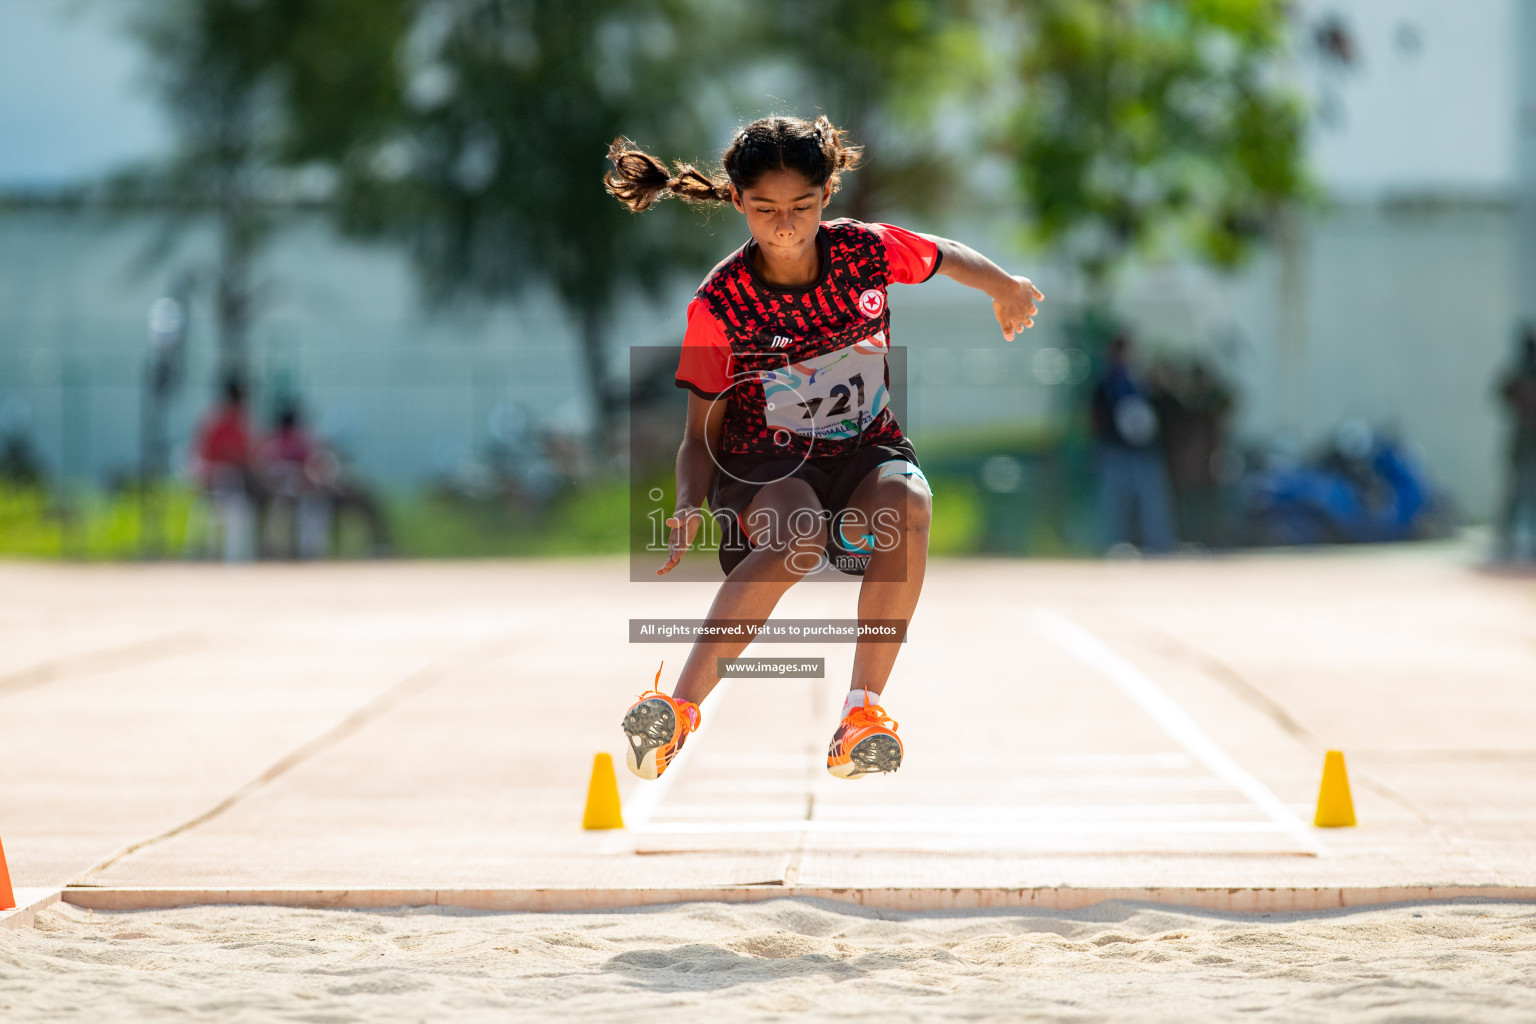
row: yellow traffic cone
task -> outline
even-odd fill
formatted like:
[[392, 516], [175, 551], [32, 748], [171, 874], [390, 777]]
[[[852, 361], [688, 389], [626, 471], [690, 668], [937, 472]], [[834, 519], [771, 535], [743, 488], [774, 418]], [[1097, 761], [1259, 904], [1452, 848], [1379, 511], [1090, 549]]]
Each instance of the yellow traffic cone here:
[[624, 828], [615, 774], [611, 757], [608, 753], [599, 753], [595, 755], [583, 821], [583, 829], [594, 830]]
[[1343, 754], [1337, 750], [1331, 750], [1326, 753], [1314, 824], [1320, 827], [1344, 827], [1357, 825]]

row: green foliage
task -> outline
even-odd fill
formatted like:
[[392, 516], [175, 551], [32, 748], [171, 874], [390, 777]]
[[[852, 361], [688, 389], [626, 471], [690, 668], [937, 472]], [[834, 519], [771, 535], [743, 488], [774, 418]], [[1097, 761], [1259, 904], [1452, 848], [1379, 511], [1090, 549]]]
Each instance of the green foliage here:
[[505, 557], [609, 555], [627, 551], [629, 495], [627, 486], [615, 481], [570, 491], [543, 509], [519, 509], [500, 499], [473, 499], [446, 493], [396, 497], [388, 503], [392, 531], [398, 554], [404, 557]]
[[140, 260], [142, 270], [158, 267], [170, 256], [180, 236], [198, 221], [212, 217], [219, 230], [219, 252], [214, 264], [182, 273], [183, 282], [200, 284], [211, 291], [218, 325], [221, 368], [225, 373], [245, 370], [247, 337], [256, 312], [255, 262], [277, 223], [277, 210], [294, 202], [326, 199], [325, 177], [294, 173], [295, 165], [325, 156], [336, 133], [359, 131], [383, 119], [396, 102], [393, 49], [406, 30], [412, 0], [137, 0], [128, 10], [128, 28], [150, 55], [151, 81], [176, 136], [171, 157], [114, 174], [105, 191], [112, 207], [130, 212], [148, 208], [165, 214], [162, 231]]
[[839, 213], [863, 220], [897, 209], [907, 213], [938, 208], [951, 198], [958, 180], [955, 132], [940, 133], [945, 101], [982, 90], [987, 68], [980, 40], [980, 26], [962, 0], [793, 0], [785, 3], [751, 6], [749, 53], [753, 42], [791, 67], [801, 106], [792, 113], [824, 112], [857, 143], [866, 147], [867, 162], [848, 178], [836, 204]]
[[404, 105], [400, 75], [401, 52], [410, 31], [417, 6], [414, 0], [279, 0], [286, 28], [279, 65], [284, 115], [283, 158], [288, 164], [332, 159], [345, 150], [346, 139], [375, 136], [389, 129]]
[[967, 476], [929, 474], [932, 491], [932, 519], [930, 527], [929, 552], [934, 557], [975, 553], [984, 530], [984, 516], [980, 492], [974, 481]]
[[1281, 78], [1277, 65], [1286, 45], [1287, 5], [1279, 0], [1032, 0], [1019, 6], [1027, 40], [1016, 63], [1025, 96], [1008, 120], [1005, 139], [1039, 242], [1065, 247], [1096, 289], [1103, 289], [1113, 268], [1127, 252], [1157, 246], [1169, 233], [1180, 234], [1216, 266], [1234, 267], [1271, 228], [1280, 207], [1308, 191], [1301, 155], [1306, 112], [1300, 99]]
[[34, 487], [0, 486], [0, 554], [36, 557], [59, 557], [63, 550], [63, 519], [51, 504], [45, 489]]
[[[385, 504], [398, 555], [409, 557], [579, 556], [622, 553], [627, 547], [628, 490], [619, 483], [604, 483], [568, 492], [543, 509], [519, 509], [500, 499], [474, 499], [442, 492], [392, 496]], [[136, 491], [111, 492], [82, 491], [63, 499], [37, 487], [0, 486], [0, 556], [53, 559], [129, 561], [145, 557], [144, 498]], [[202, 556], [211, 513], [196, 490], [176, 484], [156, 490], [150, 512], [161, 525], [163, 551], [170, 556]], [[337, 522], [337, 558], [366, 557], [367, 546], [359, 524], [346, 516]]]
[[151, 56], [151, 81], [177, 133], [177, 154], [170, 168], [184, 178], [160, 177], [158, 183], [192, 189], [162, 197], [210, 209], [232, 198], [230, 188], [244, 189], [252, 199], [282, 197], [272, 172], [285, 165], [334, 154], [335, 139], [375, 129], [399, 106], [395, 52], [410, 26], [415, 0], [141, 0], [132, 7], [127, 26]]
[[341, 172], [343, 224], [354, 233], [401, 240], [410, 248], [429, 295], [442, 300], [464, 295], [492, 298], [512, 297], [530, 286], [551, 286], [578, 324], [590, 384], [603, 425], [611, 424], [626, 397], [609, 378], [606, 345], [615, 298], [624, 288], [656, 289], [681, 265], [701, 272], [715, 255], [710, 239], [675, 203], [639, 219], [603, 193], [606, 150], [615, 137], [626, 134], [661, 153], [698, 153], [706, 144], [698, 112], [709, 72], [727, 58], [703, 39], [712, 26], [713, 8], [685, 0], [466, 0], [456, 4], [424, 5], [402, 50], [406, 102], [384, 123], [345, 127], [332, 135]]
[[606, 309], [616, 289], [628, 282], [657, 283], [665, 247], [655, 224], [640, 228], [618, 203], [603, 198], [604, 151], [615, 136], [629, 133], [667, 149], [681, 141], [677, 122], [687, 123], [687, 91], [693, 67], [684, 30], [686, 5], [670, 0], [636, 3], [613, 0], [472, 0], [426, 8], [404, 50], [407, 101], [386, 124], [346, 127], [335, 148], [344, 146], [348, 224], [355, 229], [402, 237], [409, 241], [429, 284], [440, 294], [468, 292], [499, 298], [532, 283], [553, 284], [568, 303]]
[[[50, 559], [127, 560], [144, 556], [145, 496], [133, 489], [111, 493], [83, 491], [65, 496], [52, 495], [42, 487], [0, 484], [0, 555]], [[181, 486], [169, 485], [151, 492], [149, 510], [164, 531], [164, 546], [172, 554], [181, 552], [195, 505], [195, 493]]]

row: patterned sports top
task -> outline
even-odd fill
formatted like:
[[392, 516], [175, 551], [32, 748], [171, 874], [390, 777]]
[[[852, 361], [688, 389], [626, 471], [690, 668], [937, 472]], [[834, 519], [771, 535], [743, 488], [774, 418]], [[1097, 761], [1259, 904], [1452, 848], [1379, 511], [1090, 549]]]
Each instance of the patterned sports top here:
[[889, 407], [889, 376], [886, 358], [891, 338], [886, 293], [888, 284], [926, 282], [938, 269], [942, 255], [930, 239], [895, 226], [841, 219], [822, 222], [817, 234], [822, 273], [815, 283], [801, 287], [778, 287], [764, 282], [751, 263], [752, 240], [715, 267], [689, 304], [687, 328], [675, 383], [703, 397], [727, 401], [720, 443], [721, 452], [801, 457], [841, 455], [867, 444], [888, 444], [904, 436]]

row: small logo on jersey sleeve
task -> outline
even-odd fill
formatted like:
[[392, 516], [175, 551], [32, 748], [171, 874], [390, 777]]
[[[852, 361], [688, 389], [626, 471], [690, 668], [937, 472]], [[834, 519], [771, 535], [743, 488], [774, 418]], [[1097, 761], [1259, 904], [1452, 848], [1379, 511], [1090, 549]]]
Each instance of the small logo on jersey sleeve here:
[[883, 311], [885, 307], [885, 293], [879, 289], [867, 289], [859, 296], [857, 304], [861, 312], [868, 318], [878, 317]]

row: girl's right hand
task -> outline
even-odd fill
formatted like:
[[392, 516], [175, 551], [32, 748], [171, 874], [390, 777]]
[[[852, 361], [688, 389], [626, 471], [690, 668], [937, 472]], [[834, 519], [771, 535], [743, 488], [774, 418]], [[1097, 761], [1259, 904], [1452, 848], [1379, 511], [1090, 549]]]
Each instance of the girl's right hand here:
[[680, 507], [665, 522], [670, 529], [669, 546], [670, 550], [669, 557], [662, 567], [656, 571], [659, 576], [671, 571], [681, 561], [684, 554], [691, 546], [702, 523], [704, 512], [700, 507]]
[[1038, 312], [1036, 303], [1043, 299], [1043, 295], [1027, 277], [1012, 276], [1012, 283], [993, 296], [995, 315], [1002, 329], [1005, 340], [1011, 342], [1022, 330], [1034, 327], [1034, 318]]

